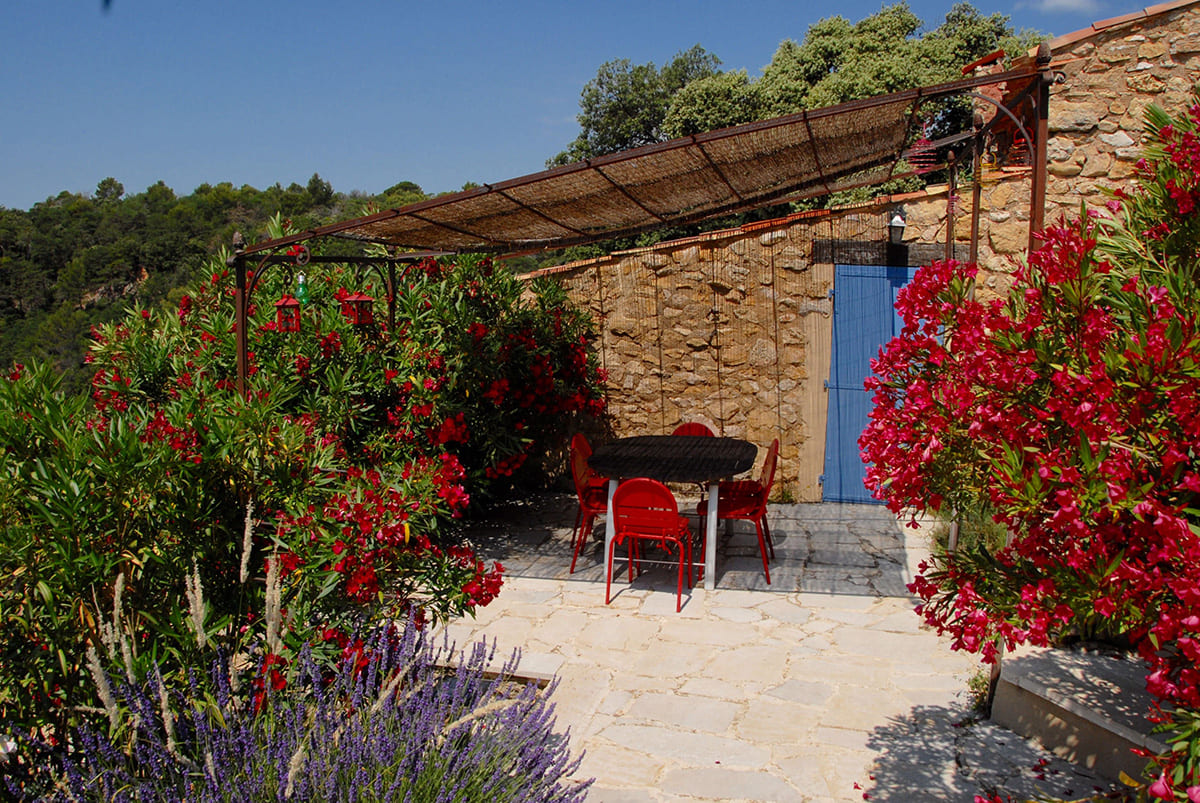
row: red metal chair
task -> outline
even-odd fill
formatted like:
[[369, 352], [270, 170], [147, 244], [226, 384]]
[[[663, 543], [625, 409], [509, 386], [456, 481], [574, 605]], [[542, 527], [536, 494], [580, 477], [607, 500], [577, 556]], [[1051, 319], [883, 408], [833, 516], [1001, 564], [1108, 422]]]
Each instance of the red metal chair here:
[[[671, 434], [675, 436], [690, 436], [715, 437], [715, 433], [706, 425], [700, 422], [693, 421], [680, 424]], [[698, 484], [700, 501], [703, 501], [706, 488], [702, 483]]]
[[[776, 437], [769, 448], [758, 480], [746, 480], [721, 482], [718, 487], [717, 518], [723, 520], [745, 520], [754, 522], [756, 528], [759, 548], [762, 559], [766, 583], [770, 584], [768, 560], [768, 550], [771, 560], [775, 557], [774, 549], [767, 519], [767, 502], [773, 485], [780, 443]], [[708, 515], [707, 501], [702, 501], [697, 507], [697, 514], [702, 520]]]
[[669, 488], [656, 480], [645, 478], [634, 478], [623, 482], [618, 488], [613, 499], [615, 535], [608, 551], [606, 569], [606, 604], [611, 603], [611, 587], [615, 549], [618, 544], [625, 543], [629, 556], [629, 579], [632, 583], [634, 563], [641, 561], [641, 545], [646, 544], [662, 548], [669, 554], [674, 553], [677, 566], [677, 613], [681, 610], [682, 592], [685, 569], [687, 574], [688, 588], [692, 586], [691, 563], [691, 529], [687, 518], [679, 513], [676, 501]]
[[578, 556], [591, 535], [597, 516], [607, 514], [607, 478], [596, 475], [587, 462], [592, 450], [585, 436], [581, 433], [577, 433], [572, 437], [570, 454], [572, 473], [579, 506], [573, 536], [573, 554], [570, 573], [574, 573]]

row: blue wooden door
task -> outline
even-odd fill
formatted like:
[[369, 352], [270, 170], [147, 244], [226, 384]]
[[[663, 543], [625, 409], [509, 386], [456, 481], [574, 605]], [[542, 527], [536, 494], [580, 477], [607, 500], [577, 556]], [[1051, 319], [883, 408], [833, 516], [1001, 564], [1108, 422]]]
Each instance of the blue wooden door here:
[[915, 274], [916, 268], [876, 266], [836, 265], [834, 278], [832, 355], [827, 397], [828, 406], [823, 491], [824, 501], [851, 502], [876, 502], [864, 486], [865, 466], [860, 457], [857, 441], [867, 424], [872, 399], [864, 388], [864, 380], [871, 374], [870, 361], [878, 355], [880, 348], [901, 332], [902, 322], [895, 310], [896, 294]]

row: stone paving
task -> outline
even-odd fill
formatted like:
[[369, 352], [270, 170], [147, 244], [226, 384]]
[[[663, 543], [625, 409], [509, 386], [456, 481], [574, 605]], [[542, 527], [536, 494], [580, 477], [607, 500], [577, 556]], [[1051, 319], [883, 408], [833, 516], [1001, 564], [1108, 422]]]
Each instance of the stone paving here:
[[1080, 797], [1104, 785], [1096, 777], [973, 715], [967, 681], [979, 670], [976, 658], [951, 651], [947, 641], [922, 627], [904, 586], [926, 551], [927, 532], [903, 528], [883, 508], [864, 505], [774, 505], [770, 513], [777, 554], [769, 587], [763, 579], [752, 528], [739, 523], [721, 540], [715, 589], [685, 591], [683, 611], [676, 614], [673, 571], [654, 567], [630, 584], [614, 578], [614, 602], [605, 606], [601, 557], [602, 521], [575, 574], [568, 575], [574, 496], [553, 494], [503, 509], [468, 525], [469, 535], [483, 556], [504, 562], [508, 576], [500, 597], [477, 615], [445, 628], [459, 646], [483, 637], [496, 642], [500, 655], [522, 650], [521, 673], [560, 678], [555, 695], [559, 729], [569, 728], [572, 750], [585, 752], [578, 779], [595, 778], [588, 800], [606, 803], [653, 801], [972, 801], [975, 795], [1000, 791], [1017, 799], [1042, 795]]

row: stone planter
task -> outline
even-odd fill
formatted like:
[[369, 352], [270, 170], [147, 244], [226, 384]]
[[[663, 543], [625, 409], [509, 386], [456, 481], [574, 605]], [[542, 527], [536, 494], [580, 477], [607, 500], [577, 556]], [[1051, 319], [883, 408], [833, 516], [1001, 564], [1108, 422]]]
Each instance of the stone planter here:
[[1148, 762], [1131, 752], [1136, 747], [1159, 753], [1167, 751], [1164, 743], [1152, 731], [1148, 716], [1154, 699], [1145, 690], [1146, 665], [1135, 656], [1127, 656], [1114, 651], [1078, 647], [1055, 649], [1025, 647], [1004, 657], [992, 705], [991, 719], [1000, 725], [1024, 737], [1035, 740], [1053, 753], [1115, 781], [1122, 771], [1138, 779]]

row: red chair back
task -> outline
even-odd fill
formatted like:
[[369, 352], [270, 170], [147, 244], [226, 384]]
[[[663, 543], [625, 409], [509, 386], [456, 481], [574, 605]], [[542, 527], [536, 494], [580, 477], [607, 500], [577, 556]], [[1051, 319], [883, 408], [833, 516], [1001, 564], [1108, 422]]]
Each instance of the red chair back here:
[[685, 422], [677, 427], [671, 434], [678, 436], [698, 436], [715, 437], [714, 432], [704, 424], [699, 422]]
[[613, 498], [615, 526], [618, 535], [627, 531], [648, 536], [673, 535], [678, 534], [680, 523], [677, 502], [669, 488], [660, 482], [647, 478], [633, 478], [620, 484]]
[[588, 458], [592, 451], [586, 437], [581, 433], [576, 433], [571, 442], [571, 468], [576, 491], [582, 504], [584, 500], [584, 496], [595, 475], [588, 463]]
[[610, 603], [614, 553], [617, 543], [627, 543], [629, 552], [629, 580], [633, 581], [634, 566], [641, 561], [639, 544], [644, 541], [654, 543], [676, 556], [672, 562], [677, 562], [677, 577], [676, 581], [677, 611], [681, 610], [684, 578], [686, 572], [688, 587], [691, 588], [691, 532], [687, 518], [679, 514], [676, 500], [669, 488], [656, 480], [645, 478], [634, 478], [621, 483], [612, 497], [615, 537], [608, 548], [606, 578], [606, 604]]
[[776, 470], [779, 447], [779, 439], [774, 439], [769, 448], [760, 474], [760, 484], [763, 490], [763, 495], [762, 500], [764, 504], [769, 497], [773, 483]]

